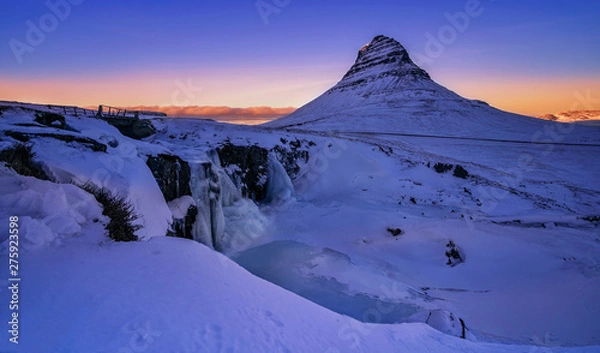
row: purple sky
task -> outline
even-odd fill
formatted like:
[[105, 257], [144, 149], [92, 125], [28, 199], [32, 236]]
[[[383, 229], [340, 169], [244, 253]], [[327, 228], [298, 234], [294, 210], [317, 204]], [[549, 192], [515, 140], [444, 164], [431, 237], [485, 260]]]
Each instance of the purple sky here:
[[573, 109], [600, 109], [600, 21], [600, 3], [585, 1], [554, 1], [432, 0], [415, 2], [397, 1], [365, 1], [361, 3], [341, 1], [252, 0], [214, 1], [147, 1], [140, 2], [77, 0], [10, 0], [3, 3], [3, 23], [0, 29], [0, 99], [90, 106], [101, 103], [119, 106], [160, 106], [299, 107], [336, 83], [353, 63], [358, 49], [379, 34], [394, 37], [406, 47], [413, 58], [438, 82], [466, 97], [485, 100], [502, 109], [528, 114], [539, 114]]

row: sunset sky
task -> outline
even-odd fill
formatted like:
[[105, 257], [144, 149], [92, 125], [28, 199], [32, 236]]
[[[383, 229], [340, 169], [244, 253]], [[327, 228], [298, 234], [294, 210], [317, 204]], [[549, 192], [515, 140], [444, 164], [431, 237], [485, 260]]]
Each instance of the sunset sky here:
[[411, 55], [437, 82], [466, 97], [484, 100], [501, 109], [532, 115], [576, 109], [600, 109], [600, 3], [591, 1], [445, 0], [406, 1], [393, 0], [360, 2], [297, 0], [166, 1], [62, 0], [4, 0], [0, 30], [0, 99], [86, 106], [105, 104], [116, 106], [180, 106], [265, 107], [231, 113], [258, 116], [287, 112], [308, 102], [336, 83], [353, 63], [358, 49], [380, 33], [395, 38], [405, 46]]

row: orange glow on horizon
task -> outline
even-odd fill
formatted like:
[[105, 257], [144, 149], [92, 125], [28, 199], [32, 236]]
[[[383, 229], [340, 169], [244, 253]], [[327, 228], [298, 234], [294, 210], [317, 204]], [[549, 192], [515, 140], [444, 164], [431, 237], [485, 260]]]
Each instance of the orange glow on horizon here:
[[[308, 82], [296, 76], [293, 81], [284, 79], [263, 84], [258, 79], [240, 78], [240, 84], [233, 85], [226, 79], [220, 78], [216, 81], [204, 80], [209, 83], [195, 92], [179, 95], [177, 104], [173, 104], [173, 97], [178, 87], [171, 78], [143, 76], [135, 77], [91, 79], [32, 79], [26, 80], [0, 79], [0, 100], [95, 107], [99, 104], [148, 110], [156, 110], [164, 112], [171, 116], [186, 116], [229, 117], [235, 120], [245, 117], [252, 121], [256, 118], [274, 119], [288, 114], [319, 95], [338, 81], [332, 79]], [[499, 109], [525, 115], [536, 116], [573, 110], [588, 110], [599, 109], [600, 82], [590, 79], [546, 78], [513, 78], [496, 75], [488, 76], [483, 80], [477, 76], [465, 77], [463, 73], [459, 78], [449, 75], [433, 79], [466, 98], [482, 100]], [[245, 106], [250, 108], [231, 108]]]
[[528, 78], [513, 79], [509, 77], [487, 76], [484, 81], [473, 77], [458, 79], [451, 77], [444, 78], [445, 86], [458, 94], [467, 98], [482, 100], [497, 108], [507, 111], [524, 115], [537, 116], [574, 110], [591, 110], [600, 109], [600, 81], [589, 79], [547, 78], [532, 77]]

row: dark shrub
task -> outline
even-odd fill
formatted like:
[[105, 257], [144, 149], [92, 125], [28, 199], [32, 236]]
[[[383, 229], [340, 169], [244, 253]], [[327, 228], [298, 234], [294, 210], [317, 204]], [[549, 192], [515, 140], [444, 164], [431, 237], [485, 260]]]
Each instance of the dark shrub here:
[[21, 143], [17, 143], [12, 146], [4, 150], [0, 151], [0, 161], [6, 162], [7, 166], [11, 168], [21, 175], [33, 177], [44, 180], [50, 180], [46, 174], [41, 168], [38, 163], [33, 162], [35, 155], [32, 151], [30, 146]]
[[123, 197], [113, 195], [110, 191], [104, 188], [100, 188], [95, 185], [90, 183], [86, 183], [81, 188], [92, 194], [103, 207], [103, 215], [107, 216], [110, 221], [105, 227], [110, 238], [116, 241], [138, 241], [138, 236], [134, 233], [141, 228], [141, 226], [132, 224], [135, 220], [139, 219], [139, 215], [135, 214], [132, 205]]

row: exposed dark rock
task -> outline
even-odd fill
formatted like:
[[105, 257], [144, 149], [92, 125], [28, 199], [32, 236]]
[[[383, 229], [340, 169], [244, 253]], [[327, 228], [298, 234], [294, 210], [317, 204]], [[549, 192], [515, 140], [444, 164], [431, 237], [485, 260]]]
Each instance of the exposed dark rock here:
[[174, 219], [172, 226], [172, 232], [170, 232], [166, 235], [170, 236], [188, 239], [193, 240], [193, 227], [195, 222], [198, 215], [198, 208], [194, 205], [192, 205], [188, 208], [186, 216], [182, 219]]
[[377, 146], [381, 152], [383, 152], [385, 155], [390, 156], [393, 154], [393, 149], [391, 147], [378, 145]]
[[469, 175], [469, 174], [466, 169], [465, 169], [460, 165], [456, 165], [455, 170], [454, 168], [453, 176], [457, 177], [458, 178], [467, 179]]
[[65, 117], [59, 114], [50, 112], [41, 112], [35, 114], [35, 121], [41, 124], [49, 127], [53, 127], [61, 129], [67, 129], [67, 125], [65, 119]]
[[293, 141], [290, 141], [290, 147], [292, 147], [292, 149], [297, 149], [301, 147], [302, 143], [300, 140], [297, 139]]
[[581, 217], [581, 219], [592, 223], [595, 222], [600, 222], [600, 216], [596, 215], [591, 215], [589, 216]]
[[126, 118], [109, 117], [101, 119], [115, 127], [124, 135], [131, 138], [138, 139], [142, 139], [151, 136], [156, 133], [156, 129], [150, 120], [142, 119], [130, 118]]
[[453, 176], [454, 176], [458, 178], [466, 179], [470, 175], [469, 174], [461, 165], [457, 165], [455, 166], [452, 164], [440, 163], [438, 162], [433, 166], [434, 170], [438, 173], [445, 173], [451, 171], [453, 168]]
[[187, 195], [192, 195], [190, 187], [191, 170], [188, 163], [177, 156], [162, 154], [155, 156], [149, 156], [147, 162], [146, 162], [158, 184], [167, 202], [169, 202], [180, 197]]
[[392, 236], [397, 236], [402, 234], [404, 232], [399, 228], [388, 227], [387, 230]]
[[453, 166], [452, 164], [438, 163], [436, 163], [433, 168], [438, 173], [444, 173], [449, 171], [452, 170]]
[[411, 197], [410, 200], [411, 203], [416, 204], [417, 203], [415, 198], [413, 197]]
[[[405, 49], [400, 43], [393, 39], [381, 35], [375, 37], [372, 42], [361, 49], [354, 64], [345, 75], [341, 81], [333, 88], [328, 93], [338, 90], [343, 90], [353, 87], [367, 85], [368, 83], [377, 81], [385, 77], [391, 77], [403, 80], [430, 80], [430, 76], [413, 62]], [[369, 72], [371, 75], [364, 74]]]
[[[266, 195], [266, 189], [268, 177], [268, 150], [255, 145], [245, 146], [234, 145], [228, 142], [217, 148], [217, 152], [222, 165], [229, 176], [240, 190], [243, 196], [251, 199], [255, 201], [260, 201], [264, 199]], [[227, 168], [231, 166], [238, 166], [233, 168]]]
[[308, 163], [309, 157], [310, 155], [308, 150], [303, 150], [296, 148], [288, 149], [284, 147], [277, 145], [271, 150], [274, 154], [277, 160], [281, 163], [289, 177], [293, 180], [296, 178], [300, 171], [302, 164]]
[[104, 144], [90, 138], [71, 135], [66, 135], [54, 133], [43, 133], [23, 132], [7, 130], [4, 134], [17, 140], [23, 142], [27, 142], [33, 137], [47, 137], [56, 139], [61, 140], [67, 142], [75, 142], [79, 143], [88, 148], [96, 152], [106, 152], [107, 146]]
[[448, 259], [447, 263], [445, 263], [449, 266], [453, 267], [460, 263], [464, 262], [464, 257], [460, 248], [451, 240], [449, 240], [449, 241], [446, 245], [447, 250], [446, 250], [445, 254]]

